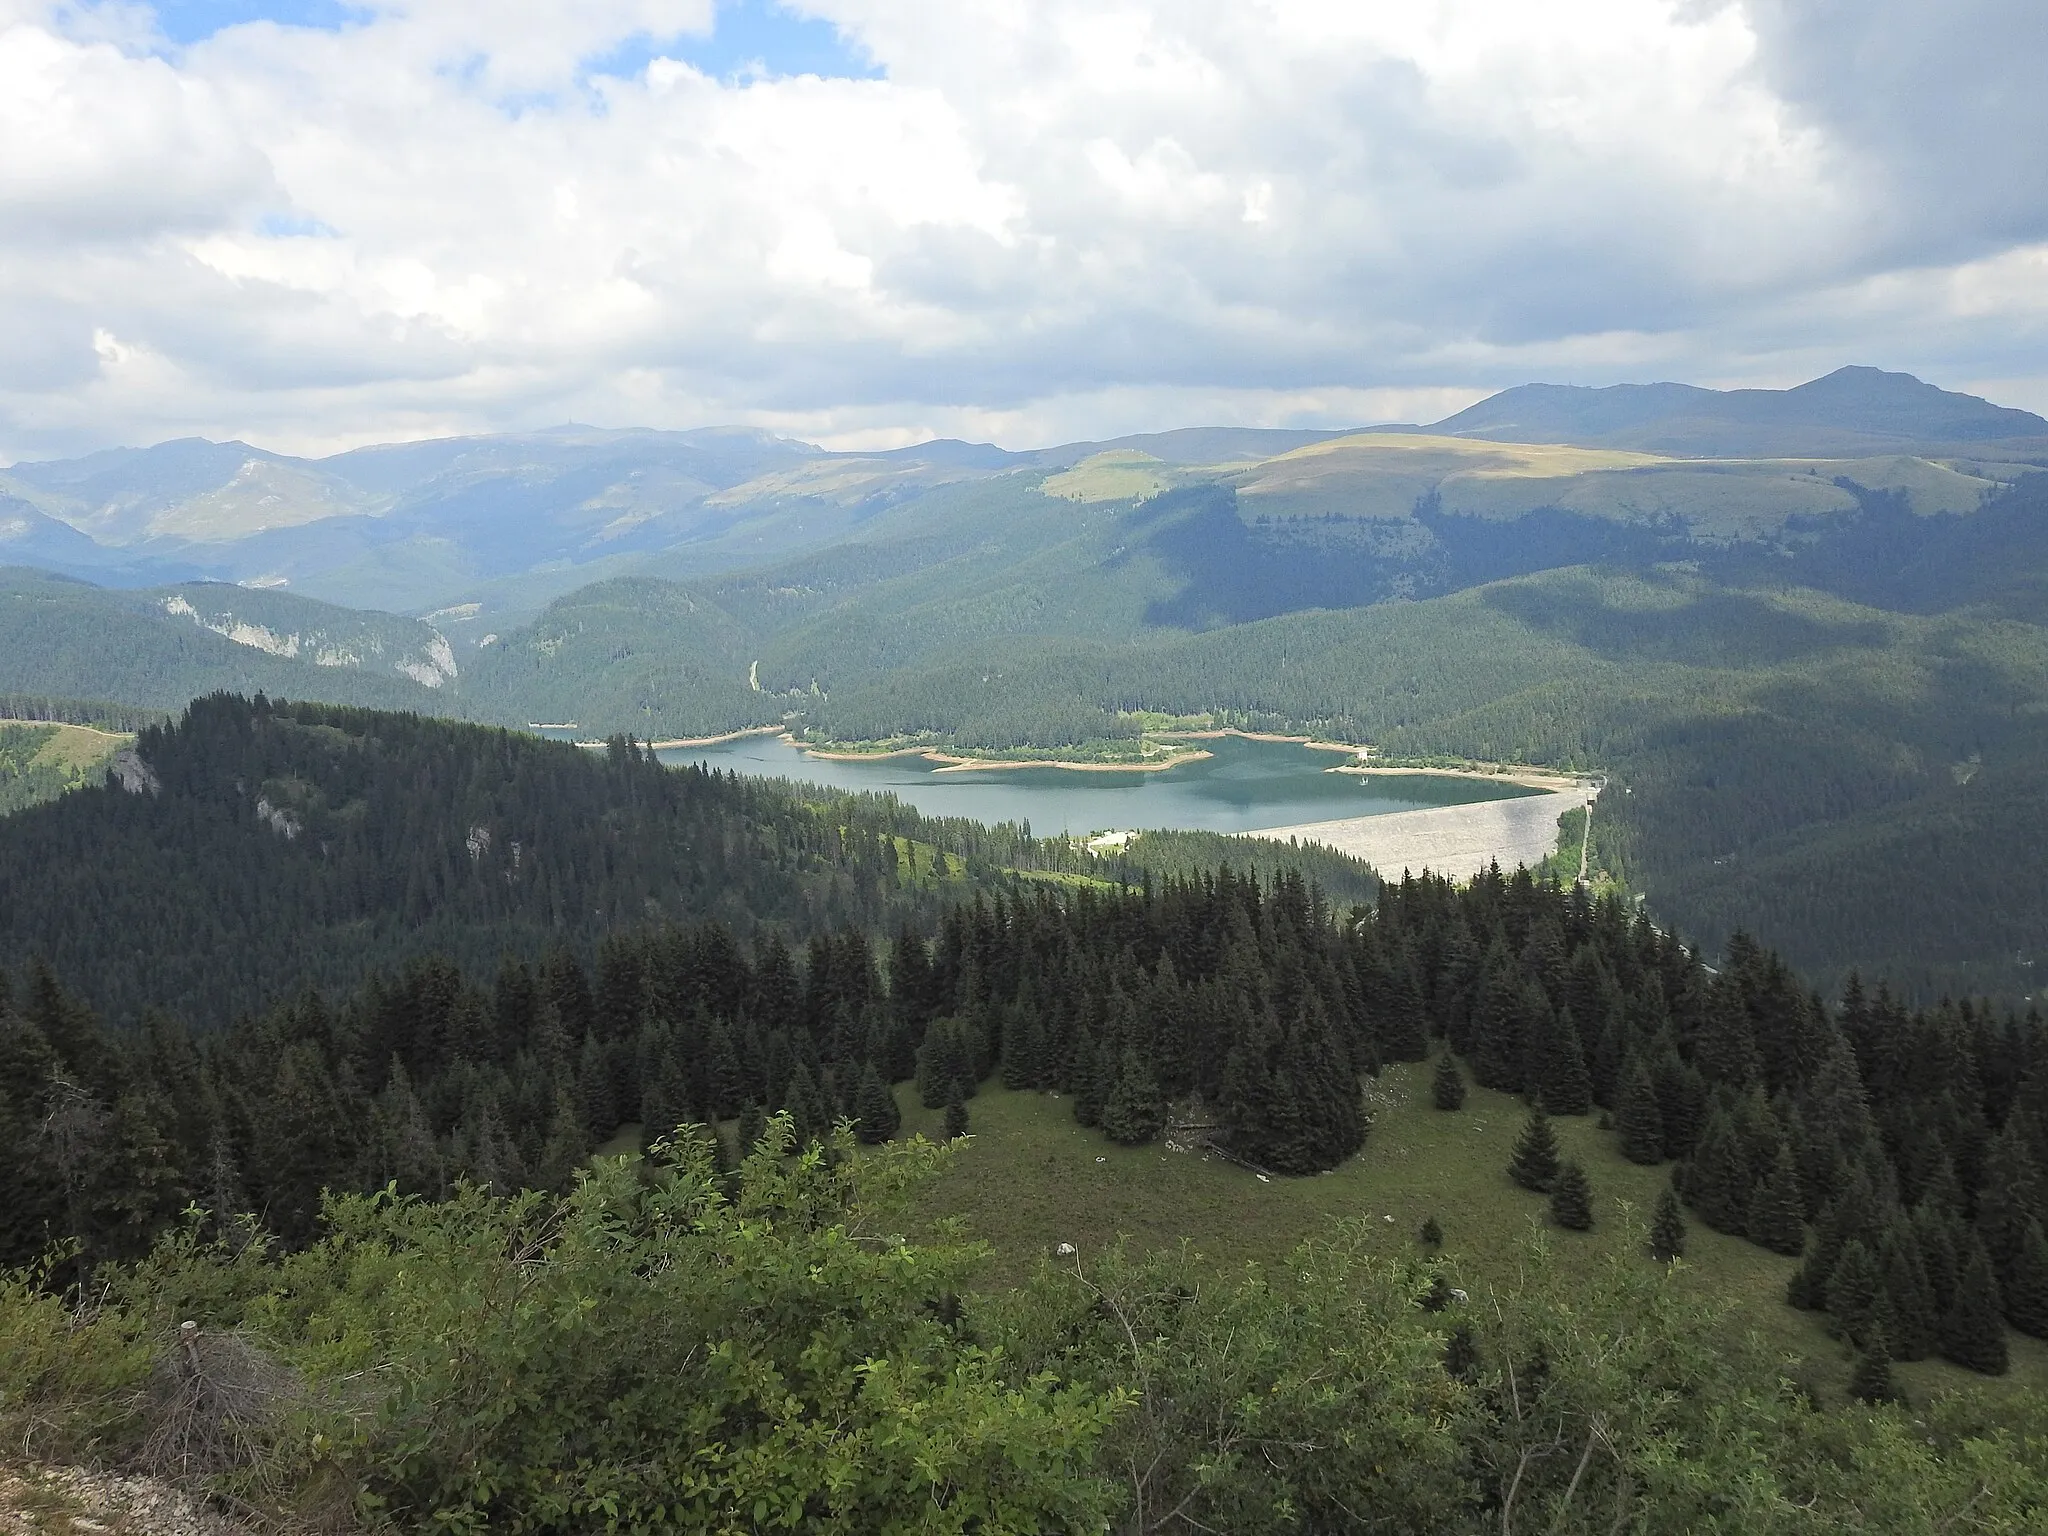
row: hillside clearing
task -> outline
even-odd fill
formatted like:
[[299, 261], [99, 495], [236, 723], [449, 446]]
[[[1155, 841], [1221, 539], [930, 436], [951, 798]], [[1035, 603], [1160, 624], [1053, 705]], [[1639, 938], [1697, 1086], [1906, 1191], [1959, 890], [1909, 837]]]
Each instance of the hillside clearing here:
[[[1429, 1064], [1402, 1064], [1368, 1085], [1373, 1128], [1362, 1153], [1326, 1175], [1264, 1182], [1218, 1158], [1151, 1145], [1125, 1149], [1074, 1123], [1066, 1099], [987, 1086], [970, 1103], [970, 1136], [923, 1202], [928, 1215], [958, 1215], [995, 1250], [987, 1278], [992, 1287], [1015, 1284], [1062, 1242], [1075, 1244], [1083, 1260], [1122, 1237], [1149, 1249], [1186, 1243], [1219, 1267], [1276, 1261], [1337, 1218], [1358, 1219], [1383, 1232], [1386, 1253], [1412, 1252], [1420, 1224], [1433, 1215], [1442, 1227], [1456, 1283], [1482, 1297], [1489, 1277], [1517, 1264], [1530, 1231], [1543, 1224], [1561, 1265], [1586, 1271], [1629, 1237], [1622, 1206], [1643, 1226], [1672, 1169], [1630, 1164], [1590, 1117], [1554, 1120], [1564, 1155], [1580, 1160], [1592, 1180], [1598, 1225], [1586, 1236], [1546, 1228], [1544, 1200], [1517, 1189], [1503, 1172], [1527, 1112], [1519, 1099], [1475, 1087], [1459, 1113], [1440, 1113], [1429, 1106]], [[1690, 1220], [1688, 1273], [1703, 1298], [1733, 1307], [1729, 1324], [1788, 1358], [1787, 1373], [1839, 1401], [1853, 1363], [1819, 1318], [1784, 1305], [1784, 1291], [1797, 1263]], [[1996, 1394], [2048, 1389], [2048, 1344], [2012, 1334], [2010, 1375], [1986, 1379], [1936, 1359], [1897, 1366], [1899, 1378], [1915, 1397], [1950, 1389]], [[899, 1093], [905, 1135], [942, 1136], [944, 1111], [923, 1109], [908, 1089]]]

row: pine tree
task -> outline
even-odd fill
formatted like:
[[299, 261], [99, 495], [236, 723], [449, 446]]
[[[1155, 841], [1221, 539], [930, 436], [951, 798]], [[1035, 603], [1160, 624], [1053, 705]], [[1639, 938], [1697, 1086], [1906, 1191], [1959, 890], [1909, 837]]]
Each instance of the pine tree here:
[[1105, 1098], [1104, 1075], [1100, 1068], [1101, 1048], [1090, 1030], [1083, 1033], [1076, 1042], [1072, 1084], [1072, 1113], [1077, 1124], [1091, 1127], [1099, 1125]]
[[969, 1117], [964, 1090], [956, 1077], [946, 1099], [944, 1126], [946, 1139], [951, 1140], [967, 1134]]
[[1649, 1237], [1649, 1245], [1652, 1256], [1661, 1262], [1669, 1262], [1683, 1256], [1686, 1247], [1687, 1231], [1680, 1204], [1675, 1192], [1667, 1185], [1660, 1195], [1655, 1211]]
[[2039, 1221], [2029, 1219], [2025, 1224], [2018, 1250], [2011, 1267], [2010, 1279], [2001, 1287], [2006, 1318], [2017, 1330], [2038, 1338], [2048, 1338], [2048, 1240]]
[[1549, 1030], [1541, 1078], [1542, 1099], [1550, 1113], [1562, 1115], [1584, 1115], [1592, 1108], [1592, 1082], [1582, 1042], [1569, 1012], [1559, 1012]]
[[1575, 1161], [1566, 1161], [1560, 1168], [1550, 1194], [1551, 1219], [1559, 1226], [1569, 1230], [1582, 1231], [1590, 1230], [1594, 1224], [1590, 1184], [1582, 1167]]
[[1424, 1060], [1428, 1054], [1427, 1015], [1420, 987], [1417, 982], [1412, 964], [1404, 961], [1394, 969], [1391, 985], [1385, 993], [1387, 1013], [1379, 1022], [1385, 1058], [1390, 1061], [1411, 1062]]
[[1435, 1108], [1441, 1111], [1455, 1111], [1461, 1108], [1467, 1095], [1466, 1084], [1451, 1051], [1447, 1048], [1439, 1055], [1432, 1082], [1432, 1091]]
[[1724, 1233], [1743, 1235], [1752, 1192], [1751, 1159], [1732, 1115], [1719, 1109], [1711, 1117], [1685, 1170], [1683, 1191], [1689, 1207], [1709, 1226]]
[[1039, 1086], [1039, 1057], [1042, 1050], [1042, 1027], [1035, 1013], [1027, 1014], [1018, 1011], [1005, 1017], [1002, 1037], [1001, 1082], [1006, 1089], [1021, 1091]]
[[959, 1025], [953, 1019], [940, 1019], [930, 1025], [916, 1055], [916, 1081], [923, 1108], [941, 1108], [955, 1084], [960, 1084], [964, 1095], [967, 1091], [964, 1081], [970, 1072]]
[[2003, 1375], [2008, 1367], [2008, 1347], [2001, 1315], [2000, 1299], [1991, 1260], [1981, 1241], [1973, 1237], [1969, 1243], [1969, 1254], [1958, 1281], [1955, 1300], [1942, 1324], [1940, 1344], [1943, 1358], [1986, 1375]]
[[1101, 1128], [1109, 1139], [1122, 1145], [1134, 1146], [1153, 1141], [1165, 1127], [1165, 1105], [1156, 1076], [1135, 1047], [1126, 1047], [1122, 1054], [1119, 1070], [1102, 1110]]
[[1775, 1253], [1796, 1257], [1802, 1252], [1805, 1240], [1802, 1203], [1797, 1172], [1789, 1148], [1780, 1144], [1771, 1172], [1755, 1186], [1747, 1210], [1745, 1229], [1750, 1240]]
[[2002, 1287], [2013, 1283], [2029, 1224], [2040, 1216], [2044, 1202], [2041, 1174], [2036, 1169], [2022, 1117], [2014, 1117], [1992, 1144], [1977, 1199], [1976, 1227], [1990, 1255], [1997, 1280]]
[[796, 1146], [802, 1147], [815, 1140], [823, 1140], [831, 1134], [834, 1112], [822, 1087], [808, 1065], [800, 1060], [793, 1069], [785, 1096], [785, 1106], [792, 1118], [792, 1129]]
[[564, 1084], [556, 1092], [555, 1105], [535, 1171], [536, 1180], [541, 1187], [559, 1192], [567, 1189], [590, 1151], [589, 1137], [580, 1119], [568, 1086]]
[[891, 1139], [900, 1127], [901, 1115], [893, 1094], [883, 1080], [871, 1059], [864, 1064], [856, 1094], [855, 1107], [857, 1139], [866, 1144], [878, 1144]]
[[1418, 1233], [1418, 1242], [1426, 1249], [1432, 1252], [1442, 1249], [1443, 1235], [1442, 1229], [1436, 1217], [1432, 1215], [1425, 1219]]
[[1849, 1385], [1850, 1395], [1857, 1400], [1874, 1405], [1899, 1401], [1899, 1396], [1892, 1375], [1892, 1358], [1884, 1330], [1881, 1326], [1873, 1326], [1863, 1349], [1859, 1355]]
[[766, 1131], [768, 1117], [765, 1111], [757, 1101], [749, 1099], [740, 1107], [736, 1130], [736, 1139], [740, 1156], [744, 1158], [752, 1155], [761, 1141]]
[[1468, 1060], [1476, 1083], [1503, 1092], [1520, 1092], [1524, 1088], [1523, 1063], [1525, 1038], [1524, 995], [1510, 962], [1503, 958], [1486, 980], [1475, 1012], [1473, 1045]]
[[1936, 1319], [1944, 1317], [1953, 1304], [1960, 1280], [1962, 1243], [1959, 1219], [1954, 1214], [1924, 1205], [1915, 1208], [1912, 1220], [1915, 1240], [1922, 1266], [1927, 1276]]
[[1664, 1123], [1657, 1092], [1648, 1072], [1639, 1060], [1633, 1058], [1622, 1072], [1614, 1114], [1614, 1121], [1623, 1154], [1632, 1162], [1652, 1166], [1664, 1160], [1665, 1153]]
[[1668, 1040], [1650, 1067], [1662, 1119], [1664, 1152], [1667, 1157], [1685, 1158], [1691, 1155], [1707, 1117], [1708, 1097], [1705, 1082], [1696, 1068], [1681, 1059], [1674, 1044]]
[[1470, 1384], [1478, 1379], [1481, 1358], [1479, 1348], [1470, 1326], [1462, 1321], [1454, 1325], [1446, 1341], [1443, 1370], [1453, 1379]]
[[1872, 1312], [1880, 1292], [1880, 1277], [1870, 1251], [1860, 1240], [1852, 1238], [1844, 1244], [1826, 1283], [1826, 1307], [1831, 1317], [1834, 1332], [1860, 1346], [1867, 1334]]
[[1910, 1219], [1895, 1213], [1880, 1244], [1879, 1263], [1884, 1299], [1890, 1304], [1891, 1320], [1887, 1327], [1887, 1338], [1894, 1360], [1921, 1360], [1932, 1350], [1940, 1315], [1919, 1251], [1919, 1245]]
[[1532, 1191], [1547, 1192], [1557, 1177], [1559, 1170], [1559, 1153], [1554, 1131], [1540, 1101], [1534, 1107], [1515, 1146], [1508, 1173], [1515, 1182]]

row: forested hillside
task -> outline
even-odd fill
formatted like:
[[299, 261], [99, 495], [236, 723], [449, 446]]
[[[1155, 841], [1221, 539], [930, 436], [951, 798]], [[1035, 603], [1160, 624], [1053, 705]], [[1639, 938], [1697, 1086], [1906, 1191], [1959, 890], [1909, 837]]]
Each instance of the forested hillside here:
[[[1987, 883], [1982, 870], [2039, 863], [2042, 723], [2048, 705], [2048, 476], [2033, 476], [1968, 514], [1917, 515], [1900, 495], [1861, 494], [1850, 512], [1790, 523], [1766, 538], [1690, 544], [1667, 530], [1567, 514], [1471, 528], [1477, 577], [1592, 554], [1612, 564], [1544, 571], [1429, 598], [1221, 622], [1314, 600], [1333, 583], [1366, 582], [1336, 603], [1386, 595], [1343, 549], [1346, 524], [1258, 530], [1212, 488], [1170, 493], [1145, 504], [1079, 503], [1058, 520], [1028, 515], [1029, 488], [1009, 483], [932, 499], [891, 543], [879, 524], [864, 543], [695, 590], [592, 588], [504, 647], [476, 686], [517, 674], [565, 707], [581, 698], [584, 725], [619, 717], [645, 733], [694, 732], [752, 724], [779, 712], [825, 739], [917, 738], [972, 749], [1136, 740], [1141, 709], [1372, 742], [1390, 755], [1444, 755], [1605, 771], [1614, 782], [1598, 824], [1611, 861], [1673, 921], [1712, 946], [1746, 923], [1832, 983], [1859, 967], [1926, 997], [1969, 986], [2026, 997], [2048, 911], [2039, 882]], [[668, 650], [655, 616], [674, 610], [704, 643]]]
[[[898, 1125], [897, 1083], [965, 1122], [982, 1083], [1060, 1094], [1077, 1122], [1124, 1146], [1189, 1135], [1260, 1174], [1314, 1174], [1357, 1154], [1369, 1131], [1360, 1085], [1389, 1061], [1421, 1061], [1442, 1042], [1478, 1084], [1536, 1105], [1516, 1179], [1546, 1191], [1561, 1174], [1542, 1117], [1606, 1111], [1629, 1159], [1677, 1164], [1673, 1183], [1706, 1223], [1806, 1261], [1787, 1299], [1829, 1313], [1842, 1336], [1909, 1361], [1934, 1352], [1977, 1371], [2004, 1370], [2004, 1323], [2048, 1338], [2048, 1024], [1971, 1002], [1914, 1013], [1857, 981], [1830, 1007], [1772, 953], [1738, 938], [1720, 972], [1616, 898], [1495, 872], [1462, 887], [1413, 877], [1340, 915], [1292, 871], [1264, 883], [1225, 871], [1134, 886], [1082, 881], [967, 895], [964, 881], [901, 881], [894, 835], [826, 820], [781, 793], [655, 765], [621, 744], [603, 764], [506, 736], [496, 746], [533, 760], [502, 775], [510, 792], [452, 870], [426, 834], [447, 815], [428, 763], [389, 724], [368, 746], [396, 760], [418, 810], [390, 843], [364, 843], [336, 862], [351, 886], [402, 908], [416, 933], [500, 951], [482, 962], [423, 952], [342, 994], [312, 985], [333, 960], [268, 962], [269, 1005], [219, 1028], [176, 995], [182, 937], [138, 922], [123, 930], [147, 1008], [140, 1028], [109, 1033], [40, 958], [0, 991], [6, 1160], [14, 1179], [0, 1257], [22, 1263], [60, 1235], [81, 1239], [86, 1262], [138, 1256], [188, 1202], [256, 1213], [288, 1242], [313, 1236], [322, 1189], [400, 1188], [438, 1200], [460, 1181], [563, 1189], [592, 1150], [630, 1123], [650, 1139], [678, 1124], [738, 1122], [736, 1156], [782, 1111], [800, 1141], [848, 1118], [865, 1141], [888, 1140]], [[219, 756], [222, 725], [274, 754], [343, 749], [347, 736], [310, 709], [284, 717], [218, 700], [181, 733]], [[577, 889], [548, 869], [545, 837], [580, 833], [583, 866], [612, 865], [604, 890], [631, 919], [555, 926], [534, 903]], [[263, 809], [261, 833], [317, 848], [339, 829], [302, 797], [291, 836]], [[772, 915], [810, 927], [801, 960], [774, 925], [741, 939], [733, 921]], [[272, 921], [302, 948], [334, 937], [287, 903]], [[130, 880], [166, 897], [191, 890], [181, 873], [137, 863]], [[156, 736], [154, 764], [170, 796], [195, 767]], [[355, 918], [331, 881], [307, 881], [329, 918]], [[271, 786], [252, 751], [214, 769]], [[538, 833], [523, 820], [531, 796], [558, 804]], [[512, 830], [525, 856], [488, 857]], [[124, 841], [146, 841], [147, 822], [122, 820]], [[931, 939], [906, 919], [938, 916]]]
[[888, 797], [840, 794], [661, 765], [621, 738], [602, 754], [519, 733], [396, 714], [215, 695], [170, 724], [142, 724], [132, 770], [0, 822], [0, 954], [46, 959], [97, 1009], [125, 1024], [160, 1006], [210, 1028], [306, 986], [354, 987], [373, 969], [436, 953], [484, 974], [507, 952], [561, 947], [586, 956], [604, 935], [650, 922], [716, 919], [744, 940], [774, 930], [796, 941], [841, 927], [929, 929], [960, 894], [1036, 877], [1117, 883], [1233, 862], [1244, 868], [1304, 868], [1348, 899], [1368, 899], [1376, 888], [1368, 870], [1334, 853], [1195, 834], [1149, 834], [1115, 857], [1099, 858], [1062, 838], [1034, 839], [1020, 828], [925, 817]]
[[198, 695], [223, 690], [303, 697], [389, 709], [451, 709], [440, 686], [453, 678], [429, 625], [388, 614], [356, 612], [281, 594], [204, 584], [140, 591], [117, 591], [22, 568], [0, 568], [0, 693], [105, 699], [148, 710], [176, 712]]
[[[2001, 1512], [1990, 1530], [2025, 1530], [2044, 1507], [2028, 1403], [1916, 1411], [1809, 1403], [1664, 1267], [1686, 1241], [1676, 1205], [1597, 1277], [1564, 1279], [1540, 1246], [1465, 1310], [1431, 1239], [1339, 1228], [1267, 1273], [1222, 1280], [1190, 1255], [1064, 1254], [1022, 1292], [973, 1297], [974, 1247], [905, 1240], [900, 1193], [930, 1149], [885, 1146], [919, 1103], [970, 1132], [980, 1089], [1052, 1095], [1100, 1145], [1197, 1147], [1265, 1180], [1335, 1168], [1371, 1142], [1366, 1089], [1386, 1062], [1434, 1060], [1439, 1111], [1456, 1116], [1467, 1079], [1530, 1107], [1504, 1182], [1546, 1194], [1564, 1235], [1595, 1219], [1580, 1166], [1560, 1159], [1550, 1117], [1593, 1117], [1629, 1160], [1664, 1166], [1696, 1221], [1801, 1261], [1784, 1301], [1823, 1314], [1874, 1404], [1894, 1395], [1889, 1362], [1932, 1356], [1998, 1376], [2019, 1332], [2048, 1338], [2048, 1024], [1974, 1001], [1915, 1011], [1860, 983], [1826, 1002], [1772, 952], [1738, 938], [1717, 970], [1622, 898], [1494, 871], [1462, 887], [1419, 877], [1335, 908], [1299, 874], [1187, 870], [1198, 849], [1163, 841], [1170, 875], [865, 801], [662, 768], [624, 739], [600, 755], [507, 732], [335, 708], [214, 698], [140, 740], [151, 782], [78, 792], [0, 824], [0, 913], [0, 1263], [48, 1262], [0, 1279], [0, 1421], [70, 1455], [92, 1442], [200, 1477], [261, 1508], [412, 1521], [438, 1511], [565, 1532], [623, 1506], [650, 1529], [714, 1527], [776, 1486], [794, 1522], [905, 1520], [910, 1489], [963, 1532], [998, 1498], [1009, 1529], [1093, 1529], [1168, 1497], [1203, 1528], [1282, 1531], [1305, 1509], [1336, 1530], [1366, 1496], [1416, 1530], [1494, 1529], [1517, 1508], [1551, 1511], [1560, 1530], [1734, 1519], [1746, 1531], [1912, 1509]], [[1631, 1431], [1588, 1472], [1538, 1451]], [[111, 993], [133, 1023], [109, 1027], [79, 996]], [[639, 1167], [590, 1159], [604, 1144], [650, 1150]]]

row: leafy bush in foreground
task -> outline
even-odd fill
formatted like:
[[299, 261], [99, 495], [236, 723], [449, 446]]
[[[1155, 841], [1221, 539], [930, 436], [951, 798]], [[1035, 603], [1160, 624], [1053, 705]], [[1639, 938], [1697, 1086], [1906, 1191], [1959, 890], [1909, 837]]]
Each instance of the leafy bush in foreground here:
[[[184, 1469], [298, 1524], [462, 1531], [1148, 1532], [1350, 1530], [1378, 1521], [1409, 1531], [2029, 1531], [2048, 1514], [2048, 1407], [2026, 1396], [2005, 1401], [1993, 1422], [1970, 1400], [1821, 1410], [1702, 1311], [1685, 1269], [1618, 1255], [1592, 1280], [1558, 1274], [1539, 1234], [1511, 1274], [1382, 1251], [1371, 1228], [1345, 1225], [1272, 1266], [1219, 1275], [1192, 1253], [1063, 1255], [1016, 1293], [960, 1300], [981, 1249], [947, 1228], [915, 1244], [891, 1231], [902, 1194], [946, 1157], [922, 1140], [858, 1153], [845, 1129], [798, 1152], [780, 1115], [737, 1173], [722, 1175], [701, 1133], [686, 1128], [643, 1163], [599, 1162], [565, 1195], [494, 1196], [469, 1186], [439, 1205], [387, 1193], [330, 1199], [320, 1242], [288, 1256], [198, 1213], [137, 1266], [104, 1270], [94, 1305], [68, 1305], [26, 1275], [0, 1284], [0, 1431], [44, 1456], [104, 1456], [162, 1466], [165, 1446], [206, 1452]], [[190, 1321], [222, 1347], [181, 1368]], [[223, 1384], [239, 1395], [232, 1435], [216, 1433]], [[238, 1367], [238, 1384], [208, 1381], [220, 1361]]]

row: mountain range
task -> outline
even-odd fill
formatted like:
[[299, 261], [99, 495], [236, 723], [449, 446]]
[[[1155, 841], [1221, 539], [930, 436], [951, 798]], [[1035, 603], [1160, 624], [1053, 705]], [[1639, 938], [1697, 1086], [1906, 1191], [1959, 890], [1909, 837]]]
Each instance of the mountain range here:
[[[1966, 504], [2030, 459], [2048, 458], [2048, 421], [1899, 375], [1852, 367], [1791, 390], [1716, 391], [1675, 384], [1582, 389], [1536, 384], [1508, 390], [1432, 426], [1396, 425], [1352, 432], [1198, 428], [1019, 452], [947, 439], [881, 453], [839, 453], [747, 428], [671, 432], [564, 427], [538, 432], [367, 447], [316, 460], [286, 456], [241, 443], [188, 439], [0, 470], [0, 558], [122, 587], [211, 579], [413, 615], [443, 614], [472, 641], [590, 581], [622, 574], [697, 577], [828, 546], [854, 534], [880, 513], [949, 488], [1017, 476], [1054, 481], [1050, 491], [1084, 501], [1131, 485], [1144, 491], [1236, 469], [1247, 503], [1270, 515], [1401, 515], [1433, 493], [1489, 511], [1582, 496], [1621, 498], [1636, 516], [1693, 515], [1702, 503], [1754, 502], [1755, 486], [1726, 487], [1731, 466], [1690, 460], [1799, 461], [1792, 469], [1741, 468], [1738, 479], [1772, 478], [1772, 507], [1807, 512], [1848, 501], [1799, 482], [1842, 477], [1880, 489], [1902, 482], [1945, 507]], [[1632, 457], [1599, 459], [1517, 454], [1482, 460], [1446, 447], [1445, 440], [1590, 447]]]

